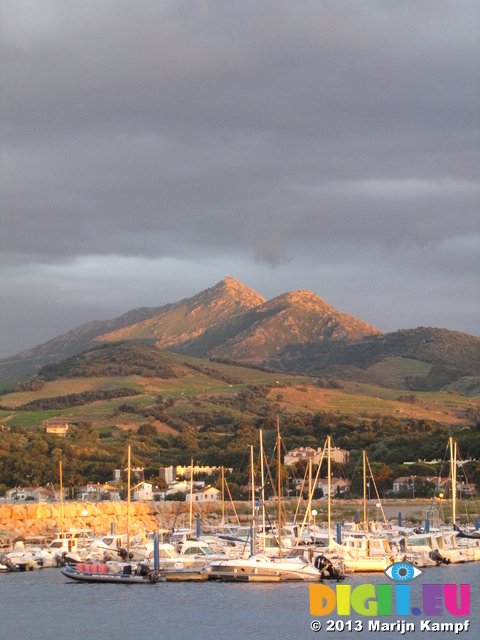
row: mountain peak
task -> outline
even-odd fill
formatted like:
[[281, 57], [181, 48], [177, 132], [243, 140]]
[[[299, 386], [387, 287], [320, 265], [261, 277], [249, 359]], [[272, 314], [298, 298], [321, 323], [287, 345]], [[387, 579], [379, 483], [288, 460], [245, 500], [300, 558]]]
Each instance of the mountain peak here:
[[254, 307], [264, 303], [265, 299], [251, 288], [245, 285], [233, 277], [226, 275], [226, 277], [211, 288], [201, 292], [198, 296], [206, 297], [204, 295], [222, 296], [226, 295], [236, 299], [244, 305], [250, 307]]
[[314, 293], [306, 290], [297, 290], [283, 293], [270, 300], [264, 305], [270, 309], [293, 308], [302, 309], [307, 312], [311, 312], [319, 314], [323, 316], [337, 313], [335, 309], [321, 298]]

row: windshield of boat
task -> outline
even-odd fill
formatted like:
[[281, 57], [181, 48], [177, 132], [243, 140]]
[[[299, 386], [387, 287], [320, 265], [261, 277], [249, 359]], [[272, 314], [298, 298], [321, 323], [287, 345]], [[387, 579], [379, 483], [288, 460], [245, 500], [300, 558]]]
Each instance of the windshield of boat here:
[[194, 546], [187, 548], [184, 553], [184, 555], [210, 555], [214, 553], [207, 547]]

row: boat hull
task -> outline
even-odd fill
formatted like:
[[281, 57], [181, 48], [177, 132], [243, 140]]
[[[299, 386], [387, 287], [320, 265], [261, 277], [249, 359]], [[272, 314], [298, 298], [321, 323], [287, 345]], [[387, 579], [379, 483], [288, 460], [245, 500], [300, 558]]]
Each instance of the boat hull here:
[[103, 573], [79, 571], [72, 567], [65, 567], [61, 569], [63, 575], [71, 579], [79, 582], [102, 583], [138, 584], [153, 584], [160, 581], [165, 581], [164, 577], [152, 572], [147, 575], [141, 575], [122, 573]]

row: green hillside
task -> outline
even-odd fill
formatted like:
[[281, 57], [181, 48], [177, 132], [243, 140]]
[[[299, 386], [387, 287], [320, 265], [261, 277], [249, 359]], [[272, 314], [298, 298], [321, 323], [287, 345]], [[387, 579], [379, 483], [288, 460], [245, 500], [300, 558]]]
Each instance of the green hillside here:
[[[204, 360], [160, 350], [151, 345], [130, 341], [103, 345], [39, 371], [38, 375], [20, 383], [16, 390], [0, 396], [0, 476], [4, 485], [51, 482], [58, 470], [58, 460], [62, 460], [67, 487], [89, 480], [102, 482], [110, 479], [115, 468], [123, 468], [127, 443], [132, 446], [133, 465], [145, 468], [146, 477], [158, 477], [158, 466], [189, 463], [192, 458], [202, 464], [233, 467], [236, 472], [230, 479], [240, 497], [240, 487], [248, 482], [247, 461], [251, 444], [258, 455], [258, 431], [262, 428], [266, 450], [273, 451], [278, 417], [286, 450], [301, 446], [323, 446], [326, 435], [332, 435], [334, 445], [349, 449], [355, 462], [366, 447], [371, 462], [384, 469], [385, 478], [410, 472], [401, 467], [405, 460], [442, 458], [448, 435], [456, 434], [462, 456], [476, 458], [480, 457], [480, 395], [463, 395], [457, 390], [437, 392], [404, 392], [391, 388], [322, 376], [292, 376], [254, 368]], [[390, 365], [397, 375], [426, 373], [413, 363], [394, 360]], [[68, 436], [63, 438], [45, 433], [47, 424], [69, 424]]]

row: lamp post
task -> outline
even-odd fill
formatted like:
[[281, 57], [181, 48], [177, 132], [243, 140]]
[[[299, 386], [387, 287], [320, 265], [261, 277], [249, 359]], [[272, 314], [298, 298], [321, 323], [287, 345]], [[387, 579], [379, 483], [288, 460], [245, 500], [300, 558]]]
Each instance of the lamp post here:
[[316, 546], [316, 530], [315, 519], [318, 511], [314, 510], [313, 509], [311, 513], [313, 517], [314, 536], [314, 546]]
[[377, 513], [377, 517], [376, 519], [378, 523], [379, 521], [379, 510], [381, 506], [382, 505], [378, 502], [376, 503]]

